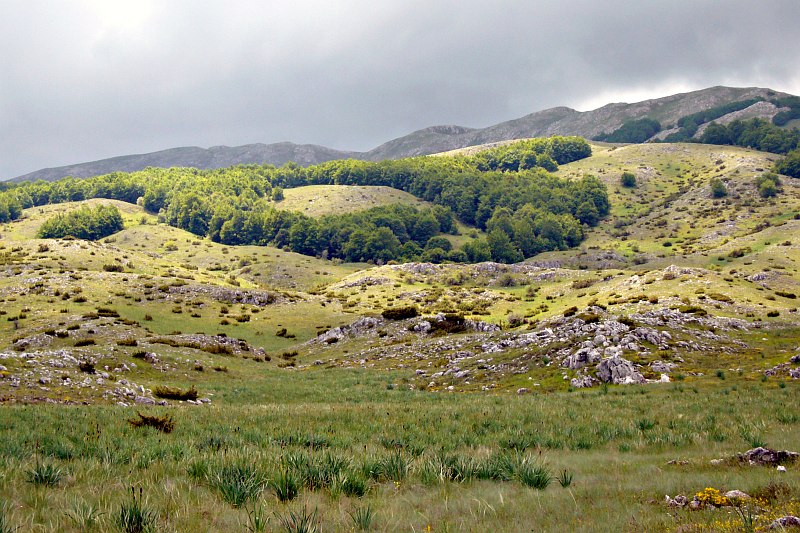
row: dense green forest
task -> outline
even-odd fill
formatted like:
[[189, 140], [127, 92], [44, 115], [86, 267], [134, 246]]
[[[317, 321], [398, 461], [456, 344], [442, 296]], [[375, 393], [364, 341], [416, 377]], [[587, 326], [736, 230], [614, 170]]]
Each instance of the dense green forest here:
[[646, 118], [641, 119], [627, 121], [616, 130], [609, 134], [604, 133], [593, 138], [595, 140], [616, 143], [644, 143], [663, 128], [657, 120]]
[[64, 214], [59, 214], [46, 221], [40, 228], [38, 232], [38, 238], [59, 238], [70, 236], [87, 240], [97, 240], [122, 230], [124, 226], [122, 217], [118, 209], [112, 206], [100, 205], [94, 208], [85, 206]]
[[[771, 123], [758, 119], [746, 121], [735, 121], [728, 126], [738, 123], [733, 130], [724, 133], [719, 127], [726, 128], [726, 126], [713, 123], [708, 126], [699, 142], [715, 144], [730, 144], [755, 148], [760, 150], [784, 154], [793, 148], [786, 148], [792, 145], [797, 146], [797, 130], [785, 130], [779, 127], [785, 126], [791, 120], [800, 118], [800, 97], [790, 96], [782, 98], [775, 98], [768, 101], [780, 108], [789, 108], [776, 114]], [[724, 104], [682, 117], [676, 123], [678, 130], [666, 136], [661, 142], [698, 142], [694, 137], [702, 125], [734, 112], [745, 109], [764, 99], [754, 98]], [[643, 143], [662, 130], [661, 124], [654, 119], [643, 118], [627, 121], [612, 133], [602, 133], [592, 140], [619, 143]]]
[[800, 144], [800, 131], [795, 128], [785, 129], [778, 127], [763, 119], [754, 118], [749, 120], [736, 120], [727, 125], [713, 123], [708, 125], [700, 138], [700, 142], [709, 144], [732, 145], [752, 148], [763, 151], [779, 154], [786, 154], [791, 151], [797, 149]]
[[796, 178], [800, 178], [800, 147], [787, 154], [787, 157], [775, 164], [775, 170], [781, 174]]
[[[290, 163], [277, 168], [270, 165], [246, 165], [206, 171], [188, 168], [148, 169], [131, 173], [115, 173], [88, 179], [67, 178], [59, 181], [26, 183], [0, 193], [0, 205], [14, 206], [14, 213], [9, 208], [5, 220], [17, 218], [22, 208], [92, 198], [110, 198], [139, 204], [171, 225], [225, 244], [275, 245], [301, 253], [355, 261], [423, 260], [438, 261], [475, 261], [491, 259], [504, 262], [515, 262], [543, 251], [562, 249], [577, 245], [583, 238], [582, 224], [594, 225], [610, 211], [606, 187], [594, 176], [575, 181], [561, 180], [547, 171], [592, 154], [587, 141], [577, 137], [555, 137], [515, 143], [472, 156], [424, 157], [374, 163], [354, 160], [334, 161], [306, 168]], [[361, 213], [328, 216], [318, 219], [273, 208], [275, 192], [281, 189], [316, 184], [381, 185], [403, 190], [436, 205], [428, 209], [395, 206], [375, 208]], [[461, 249], [452, 250], [440, 234], [456, 232], [455, 218], [489, 232], [486, 239], [476, 238]]]
[[780, 126], [784, 126], [790, 121], [796, 119], [800, 119], [800, 97], [796, 96], [787, 96], [789, 97], [779, 98], [772, 101], [776, 106], [783, 108], [785, 107], [790, 109], [778, 113], [773, 117], [772, 122], [775, 125]]

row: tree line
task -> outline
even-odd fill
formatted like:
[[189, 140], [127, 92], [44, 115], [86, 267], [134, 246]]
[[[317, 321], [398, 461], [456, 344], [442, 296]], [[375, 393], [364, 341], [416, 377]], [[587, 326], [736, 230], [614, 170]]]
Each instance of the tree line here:
[[730, 145], [745, 147], [778, 154], [786, 154], [791, 151], [797, 149], [800, 144], [800, 131], [795, 128], [783, 129], [763, 119], [755, 118], [747, 120], [736, 120], [726, 125], [717, 123], [712, 123], [707, 126], [700, 138], [700, 142], [709, 144]]
[[[583, 237], [583, 224], [594, 226], [610, 209], [606, 187], [594, 176], [572, 181], [559, 179], [547, 170], [592, 154], [587, 141], [576, 137], [554, 137], [514, 143], [471, 156], [423, 157], [377, 162], [338, 160], [305, 168], [291, 162], [280, 167], [268, 165], [241, 165], [224, 169], [152, 168], [130, 173], [119, 172], [95, 178], [26, 183], [0, 193], [0, 204], [12, 202], [20, 208], [92, 198], [108, 198], [138, 203], [171, 225], [224, 244], [271, 244], [301, 253], [355, 261], [423, 260], [438, 261], [517, 261], [543, 251], [562, 249], [579, 244]], [[436, 205], [428, 209], [399, 206], [379, 207], [359, 213], [326, 216], [318, 219], [276, 209], [273, 197], [286, 188], [320, 184], [390, 186]], [[475, 238], [456, 251], [441, 234], [456, 232], [456, 219], [488, 232], [487, 238]]]

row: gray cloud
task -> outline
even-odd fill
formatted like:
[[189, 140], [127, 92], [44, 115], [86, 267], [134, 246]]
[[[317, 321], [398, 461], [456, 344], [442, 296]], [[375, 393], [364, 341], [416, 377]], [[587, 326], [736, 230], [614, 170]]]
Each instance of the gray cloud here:
[[765, 86], [800, 94], [800, 55], [795, 45], [800, 16], [795, 0], [576, 1], [420, 1], [311, 0], [290, 2], [245, 0], [235, 2], [205, 1], [6, 0], [0, 24], [0, 177], [10, 177], [44, 167], [186, 145], [212, 146], [288, 140], [321, 144], [342, 149], [367, 149], [389, 139], [435, 123], [484, 126], [561, 104], [585, 110], [612, 101], [630, 101], [714, 85]]

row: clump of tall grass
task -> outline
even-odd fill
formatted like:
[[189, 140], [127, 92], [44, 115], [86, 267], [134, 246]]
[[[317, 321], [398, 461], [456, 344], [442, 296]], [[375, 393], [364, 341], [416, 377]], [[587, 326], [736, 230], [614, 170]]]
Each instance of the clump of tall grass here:
[[368, 506], [356, 508], [353, 512], [348, 513], [352, 520], [354, 525], [354, 528], [359, 531], [367, 531], [372, 528], [372, 523], [374, 519], [375, 513], [371, 506], [367, 505]]
[[364, 474], [373, 479], [380, 481], [388, 481], [401, 482], [406, 478], [410, 471], [410, 461], [404, 454], [398, 451], [384, 456], [372, 457], [365, 460], [362, 470]]
[[467, 482], [478, 477], [482, 464], [471, 457], [465, 457], [461, 455], [455, 455], [439, 454], [424, 462], [420, 473], [423, 483], [427, 484], [431, 484], [435, 482]]
[[543, 490], [547, 488], [552, 480], [552, 476], [549, 470], [546, 466], [527, 457], [517, 465], [516, 472], [517, 479], [525, 486], [539, 490]]
[[125, 533], [145, 533], [156, 530], [157, 513], [153, 510], [148, 508], [143, 498], [141, 486], [140, 486], [138, 499], [135, 488], [131, 488], [131, 499], [122, 503], [119, 510], [114, 517], [114, 521], [118, 528]]
[[339, 472], [331, 481], [329, 491], [332, 497], [336, 498], [343, 494], [352, 497], [362, 497], [368, 492], [369, 488], [367, 480], [362, 474], [353, 470], [349, 469]]
[[298, 495], [302, 480], [297, 475], [294, 471], [287, 469], [282, 469], [269, 483], [270, 488], [274, 491], [277, 498], [282, 502], [287, 502], [292, 500]]
[[44, 463], [37, 460], [36, 464], [31, 469], [26, 472], [27, 481], [35, 485], [38, 485], [50, 487], [55, 487], [62, 481], [65, 476], [65, 472], [60, 468], [50, 463]]
[[239, 508], [252, 501], [262, 492], [268, 481], [262, 471], [250, 464], [243, 462], [223, 465], [215, 471], [209, 470], [206, 479], [208, 485], [219, 492], [223, 499], [234, 507]]
[[504, 481], [509, 481], [513, 479], [520, 459], [517, 455], [506, 453], [495, 453], [479, 463], [476, 473], [476, 477], [483, 480]]
[[[72, 503], [71, 507], [65, 514], [73, 523], [76, 527], [82, 531], [90, 531], [101, 528], [101, 518], [103, 514], [98, 507], [82, 500], [77, 500]], [[0, 528], [0, 533], [2, 533], [2, 528]]]
[[321, 530], [321, 524], [317, 517], [317, 510], [316, 508], [311, 511], [305, 506], [303, 509], [297, 512], [291, 511], [286, 516], [279, 516], [279, 521], [284, 531], [288, 533], [316, 533]]
[[558, 482], [562, 488], [567, 488], [572, 485], [573, 477], [573, 473], [569, 472], [567, 469], [563, 469], [557, 477]]
[[260, 505], [254, 506], [252, 510], [247, 510], [248, 516], [247, 530], [252, 533], [261, 533], [266, 532], [270, 517], [265, 512], [263, 506], [259, 504]]

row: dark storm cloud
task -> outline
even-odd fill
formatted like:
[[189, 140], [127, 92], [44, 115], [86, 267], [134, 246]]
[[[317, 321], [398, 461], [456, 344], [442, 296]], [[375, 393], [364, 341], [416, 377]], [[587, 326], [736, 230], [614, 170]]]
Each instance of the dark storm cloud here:
[[0, 33], [0, 177], [10, 177], [39, 168], [184, 145], [212, 146], [287, 140], [322, 144], [342, 149], [365, 149], [418, 128], [445, 123], [482, 127], [558, 104], [585, 110], [612, 101], [631, 101], [714, 85], [766, 86], [800, 94], [800, 58], [795, 41], [800, 15], [795, 0], [755, 1], [437, 1], [365, 1], [357, 0], [278, 2], [9, 0], [4, 2]]

